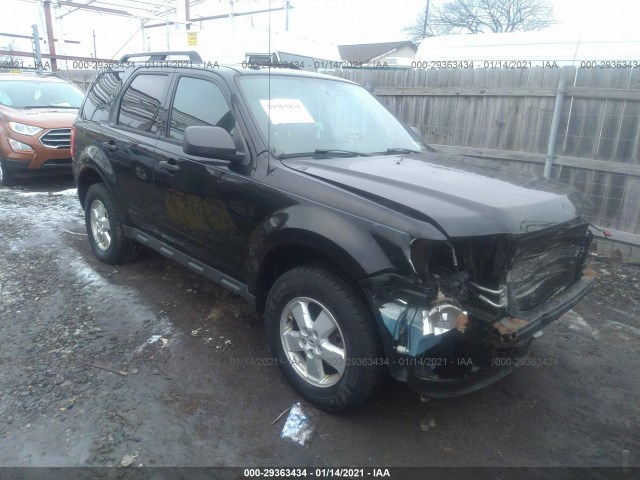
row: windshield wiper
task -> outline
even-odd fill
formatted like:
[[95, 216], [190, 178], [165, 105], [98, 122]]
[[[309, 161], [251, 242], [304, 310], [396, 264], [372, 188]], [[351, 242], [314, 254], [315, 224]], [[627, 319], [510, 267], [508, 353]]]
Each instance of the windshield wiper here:
[[375, 152], [375, 154], [380, 154], [384, 155], [389, 154], [398, 154], [417, 153], [421, 153], [421, 151], [400, 147], [396, 147], [394, 148], [389, 148], [385, 150], [387, 151], [381, 152]]
[[339, 149], [317, 149], [313, 152], [316, 154], [341, 154], [357, 156], [361, 156], [365, 157], [371, 155], [364, 153], [355, 151]]
[[370, 155], [365, 153], [354, 151], [338, 149], [317, 149], [312, 152], [307, 152], [289, 153], [277, 155], [277, 158], [282, 159], [299, 157], [319, 155], [332, 155], [332, 154], [348, 156], [360, 156], [365, 157]]

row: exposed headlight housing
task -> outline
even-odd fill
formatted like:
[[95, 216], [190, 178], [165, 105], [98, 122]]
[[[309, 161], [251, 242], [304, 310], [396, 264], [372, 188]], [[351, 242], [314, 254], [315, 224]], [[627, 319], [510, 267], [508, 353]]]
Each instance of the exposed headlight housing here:
[[456, 328], [459, 332], [465, 332], [468, 321], [468, 317], [467, 312], [446, 301], [445, 302], [432, 304], [428, 310], [422, 310], [423, 322], [423, 335], [440, 335]]
[[453, 245], [446, 241], [432, 241], [424, 239], [415, 239], [411, 242], [410, 249], [410, 262], [416, 273], [423, 278], [429, 273], [433, 273], [439, 276], [456, 273], [460, 271], [460, 267], [455, 249]]
[[16, 122], [9, 122], [8, 125], [11, 130], [16, 133], [29, 136], [33, 136], [42, 131], [43, 128]]
[[11, 147], [15, 152], [34, 152], [33, 148], [29, 145], [18, 141], [14, 139], [9, 138], [8, 140]]

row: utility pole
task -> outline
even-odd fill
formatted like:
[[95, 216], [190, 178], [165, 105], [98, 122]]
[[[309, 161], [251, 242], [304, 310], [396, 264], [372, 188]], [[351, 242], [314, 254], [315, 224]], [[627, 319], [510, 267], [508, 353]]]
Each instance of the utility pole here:
[[96, 42], [96, 35], [95, 30], [92, 31], [93, 35], [93, 48], [94, 58], [98, 59], [97, 55]]
[[429, 13], [430, 4], [430, 0], [427, 0], [427, 4], [426, 4], [424, 21], [422, 39], [426, 38], [427, 34], [427, 25]]

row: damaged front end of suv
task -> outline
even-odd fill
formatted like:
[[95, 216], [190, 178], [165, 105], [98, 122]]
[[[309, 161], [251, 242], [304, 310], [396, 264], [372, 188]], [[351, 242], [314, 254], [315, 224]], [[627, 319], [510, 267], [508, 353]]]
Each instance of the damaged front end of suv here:
[[434, 241], [414, 238], [407, 253], [414, 273], [411, 277], [389, 274], [376, 276], [367, 280], [364, 285], [381, 325], [391, 373], [397, 380], [404, 381], [414, 390], [431, 397], [450, 397], [475, 391], [500, 379], [525, 363], [531, 341], [544, 327], [567, 311], [585, 295], [597, 274], [584, 266], [592, 236], [588, 224], [577, 218], [561, 224], [522, 234], [502, 234]]

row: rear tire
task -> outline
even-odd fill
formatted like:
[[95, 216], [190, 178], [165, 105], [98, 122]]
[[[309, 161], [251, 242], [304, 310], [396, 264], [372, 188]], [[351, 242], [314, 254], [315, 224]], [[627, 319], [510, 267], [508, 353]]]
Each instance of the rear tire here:
[[102, 261], [109, 264], [122, 264], [130, 262], [135, 259], [139, 251], [139, 243], [126, 238], [119, 213], [106, 187], [101, 183], [97, 183], [90, 186], [87, 192], [84, 211], [86, 228], [89, 240], [95, 255]]
[[386, 377], [382, 348], [375, 324], [360, 298], [349, 284], [330, 269], [317, 265], [308, 265], [291, 269], [277, 279], [270, 290], [265, 306], [265, 320], [268, 339], [271, 347], [285, 376], [298, 392], [309, 401], [321, 409], [330, 412], [338, 412], [348, 410], [364, 404], [380, 389]]

